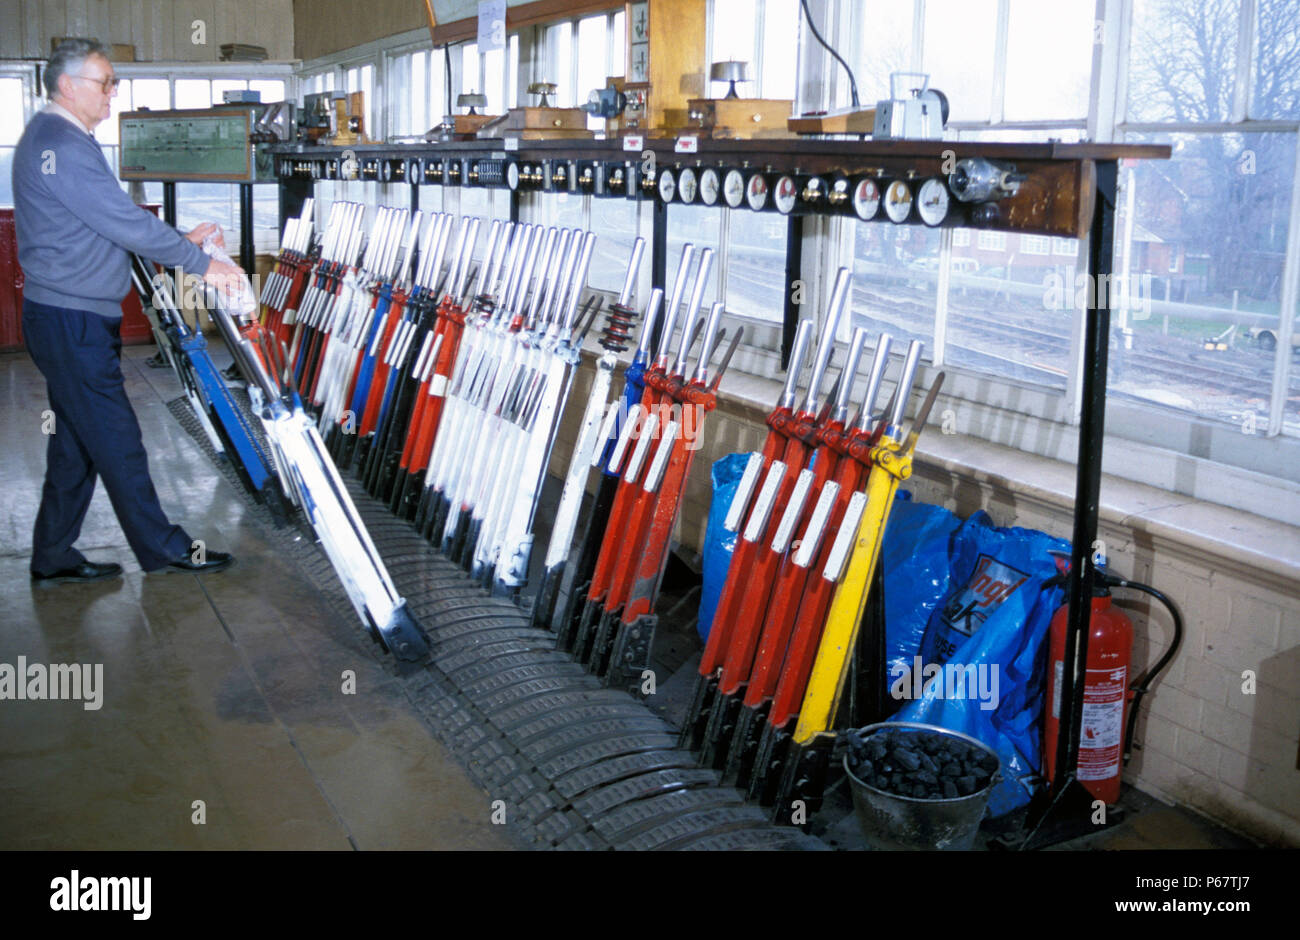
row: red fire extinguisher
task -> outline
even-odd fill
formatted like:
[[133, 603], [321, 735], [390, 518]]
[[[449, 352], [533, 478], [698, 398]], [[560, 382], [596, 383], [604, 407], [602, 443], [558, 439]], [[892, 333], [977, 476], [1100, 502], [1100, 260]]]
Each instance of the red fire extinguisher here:
[[[1178, 610], [1169, 598], [1150, 586], [1124, 580], [1099, 569], [1095, 573], [1090, 619], [1085, 680], [1081, 691], [1083, 706], [1076, 777], [1094, 798], [1111, 805], [1119, 801], [1122, 767], [1129, 759], [1138, 704], [1157, 674], [1169, 663], [1181, 643], [1182, 623]], [[1174, 623], [1174, 637], [1163, 657], [1151, 668], [1130, 682], [1133, 635], [1133, 622], [1112, 603], [1112, 587], [1133, 588], [1152, 595], [1169, 609]], [[1055, 778], [1060, 716], [1070, 703], [1060, 702], [1068, 616], [1068, 603], [1056, 611], [1050, 625], [1050, 644], [1043, 748], [1045, 777], [1052, 782]]]

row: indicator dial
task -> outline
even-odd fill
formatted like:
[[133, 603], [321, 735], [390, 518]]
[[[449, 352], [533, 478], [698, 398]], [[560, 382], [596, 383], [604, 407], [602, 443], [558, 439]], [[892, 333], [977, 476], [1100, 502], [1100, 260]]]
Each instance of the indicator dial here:
[[694, 203], [699, 188], [695, 171], [690, 168], [685, 168], [680, 171], [678, 179], [678, 193], [681, 203]]
[[941, 178], [930, 178], [922, 184], [917, 195], [917, 210], [922, 222], [931, 227], [941, 225], [947, 216], [950, 208], [951, 199], [947, 184]]
[[773, 195], [773, 203], [778, 212], [782, 214], [789, 214], [794, 208], [797, 197], [797, 187], [793, 177], [786, 175], [781, 175], [775, 185]]
[[884, 198], [885, 213], [891, 222], [898, 223], [904, 223], [910, 215], [913, 203], [913, 194], [906, 182], [902, 180], [893, 180], [886, 190]]
[[658, 190], [660, 198], [664, 203], [668, 203], [672, 202], [676, 191], [676, 180], [671, 170], [661, 170], [658, 176]]
[[520, 178], [518, 165], [513, 162], [509, 162], [506, 166], [506, 180], [508, 188], [512, 191], [518, 190], [519, 185], [519, 178]]
[[737, 208], [742, 205], [745, 197], [745, 182], [741, 171], [733, 169], [726, 172], [723, 183], [723, 196], [727, 205], [732, 208]]
[[880, 204], [880, 193], [877, 185], [872, 179], [862, 179], [853, 190], [852, 200], [854, 212], [861, 220], [868, 221], [872, 219], [877, 215]]
[[757, 211], [762, 209], [766, 205], [769, 189], [766, 178], [760, 173], [755, 173], [750, 177], [746, 186], [746, 200], [750, 209]]
[[701, 201], [706, 205], [715, 205], [720, 193], [720, 183], [717, 171], [711, 168], [706, 168], [701, 171], [699, 178], [699, 194]]

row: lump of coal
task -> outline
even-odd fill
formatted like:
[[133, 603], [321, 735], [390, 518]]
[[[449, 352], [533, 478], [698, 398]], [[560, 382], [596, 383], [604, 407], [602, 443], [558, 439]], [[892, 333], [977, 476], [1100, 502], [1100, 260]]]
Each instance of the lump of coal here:
[[927, 753], [921, 753], [919, 757], [920, 768], [925, 771], [933, 774], [937, 774], [939, 770], [939, 766]]
[[920, 766], [919, 756], [913, 751], [909, 749], [899, 747], [894, 749], [891, 755], [897, 764], [907, 771], [916, 771]]
[[958, 777], [962, 774], [960, 764], [954, 761], [950, 761], [943, 764], [940, 774], [945, 777]]
[[854, 769], [860, 779], [864, 779], [874, 774], [874, 767], [873, 762], [867, 759], [862, 759]]
[[934, 787], [938, 785], [938, 778], [936, 774], [923, 770], [919, 770], [912, 776], [916, 781], [930, 787]]
[[957, 788], [951, 779], [944, 779], [941, 785], [944, 798], [951, 799], [958, 797], [959, 795]]
[[974, 776], [963, 776], [956, 778], [955, 783], [958, 790], [963, 796], [973, 794], [976, 789], [976, 782]]

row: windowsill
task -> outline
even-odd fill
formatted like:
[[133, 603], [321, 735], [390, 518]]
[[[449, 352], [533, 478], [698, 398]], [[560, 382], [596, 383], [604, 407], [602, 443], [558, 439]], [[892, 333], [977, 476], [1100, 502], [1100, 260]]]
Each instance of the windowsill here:
[[[1251, 580], [1273, 580], [1281, 590], [1293, 593], [1300, 589], [1300, 527], [1237, 509], [1103, 473], [1099, 519], [1100, 525], [1125, 529], [1154, 543], [1163, 543], [1184, 554], [1209, 560], [1216, 569], [1236, 569]], [[916, 476], [938, 482], [946, 474], [971, 480], [980, 486], [1068, 514], [1073, 511], [1076, 470], [1074, 463], [1037, 455], [964, 434], [942, 434], [936, 416], [917, 445]], [[718, 413], [751, 424], [763, 425], [783, 386], [773, 379], [729, 370], [718, 393]], [[1069, 528], [1055, 534], [1070, 538]], [[1129, 443], [1115, 440], [1116, 449]], [[937, 404], [934, 416], [943, 411]]]
[[[1100, 523], [1143, 534], [1153, 542], [1164, 542], [1190, 554], [1214, 559], [1214, 568], [1239, 568], [1253, 579], [1266, 576], [1283, 584], [1281, 589], [1294, 592], [1300, 584], [1300, 528], [1256, 515], [1103, 473], [1099, 514]], [[1073, 511], [1076, 466], [962, 435], [946, 435], [928, 430], [918, 443], [918, 475], [933, 476], [936, 470], [971, 479], [985, 486], [1052, 507]]]

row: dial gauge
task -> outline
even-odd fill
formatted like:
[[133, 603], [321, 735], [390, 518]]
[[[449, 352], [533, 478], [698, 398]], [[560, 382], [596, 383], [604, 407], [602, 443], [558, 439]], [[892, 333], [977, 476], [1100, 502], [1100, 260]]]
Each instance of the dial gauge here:
[[868, 221], [874, 218], [879, 210], [880, 202], [880, 193], [877, 185], [872, 179], [863, 179], [858, 183], [853, 192], [853, 206], [855, 214], [864, 221]]
[[698, 192], [698, 183], [695, 171], [690, 168], [685, 168], [680, 171], [678, 179], [678, 193], [681, 203], [693, 203]]
[[921, 186], [917, 195], [917, 212], [923, 223], [932, 227], [942, 224], [948, 214], [950, 206], [950, 194], [946, 184], [941, 178], [932, 178], [925, 181]]
[[913, 203], [913, 194], [906, 182], [902, 180], [893, 180], [886, 190], [884, 198], [884, 206], [886, 214], [890, 221], [896, 223], [902, 223], [909, 217]]
[[674, 174], [669, 170], [662, 170], [658, 176], [658, 190], [661, 200], [666, 203], [672, 202], [676, 191], [676, 180]]
[[793, 178], [788, 175], [782, 175], [776, 182], [773, 193], [773, 203], [778, 212], [785, 214], [789, 214], [795, 206], [797, 195], [797, 187]]
[[701, 170], [698, 187], [700, 199], [706, 205], [715, 205], [718, 199], [720, 190], [720, 183], [717, 171], [711, 168]]
[[756, 173], [749, 178], [746, 188], [746, 200], [750, 209], [757, 211], [762, 209], [766, 205], [769, 189], [766, 178], [760, 173]]
[[506, 163], [506, 180], [508, 188], [512, 191], [518, 190], [520, 177], [518, 165], [513, 162]]

